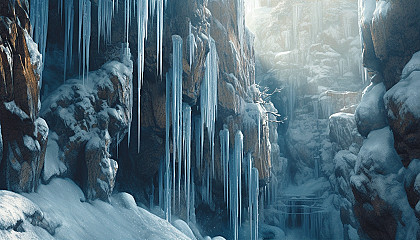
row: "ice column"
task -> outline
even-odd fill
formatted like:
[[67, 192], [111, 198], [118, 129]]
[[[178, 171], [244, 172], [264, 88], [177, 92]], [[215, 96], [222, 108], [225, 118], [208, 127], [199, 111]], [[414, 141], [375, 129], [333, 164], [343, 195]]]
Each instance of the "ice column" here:
[[[173, 189], [175, 189], [175, 163], [177, 159], [180, 167], [181, 164], [182, 146], [181, 136], [182, 132], [179, 126], [181, 126], [182, 114], [182, 74], [183, 70], [182, 65], [182, 38], [177, 35], [172, 35], [173, 47], [173, 61], [172, 88], [172, 118], [173, 140]], [[178, 195], [180, 198], [180, 172], [178, 178]], [[175, 200], [175, 190], [173, 194]], [[180, 199], [177, 200], [180, 202]]]
[[166, 121], [165, 144], [165, 159], [164, 170], [165, 168], [164, 178], [165, 182], [163, 187], [164, 189], [164, 206], [165, 216], [166, 220], [171, 221], [171, 187], [170, 180], [171, 182], [170, 176], [171, 178], [170, 169], [170, 145], [169, 140], [170, 134], [169, 136], [170, 123], [171, 99], [170, 92], [172, 81], [172, 73], [170, 70], [166, 75], [166, 103], [165, 108], [166, 106]]
[[250, 204], [249, 208], [250, 216], [249, 222], [250, 220], [250, 232], [251, 230], [250, 239], [253, 240], [258, 240], [258, 206], [259, 184], [259, 175], [258, 170], [254, 167], [251, 172], [250, 187], [249, 200]]
[[238, 239], [239, 232], [239, 228], [241, 216], [240, 212], [241, 208], [241, 195], [242, 197], [241, 188], [242, 185], [241, 180], [241, 165], [243, 157], [243, 136], [240, 130], [235, 134], [234, 158], [229, 163], [229, 197], [230, 205], [229, 203], [230, 209], [230, 219], [231, 225], [233, 229], [234, 239]]
[[[30, 0], [30, 21], [32, 24], [31, 34], [33, 39], [38, 45], [39, 51], [42, 55], [42, 71], [45, 61], [45, 53], [47, 40], [48, 20], [48, 10], [49, 0]], [[42, 86], [42, 73], [40, 79], [40, 86]]]
[[184, 185], [186, 193], [187, 212], [187, 223], [191, 222], [190, 221], [190, 205], [191, 183], [191, 108], [188, 104], [184, 104], [182, 116], [183, 118], [183, 142], [184, 156], [185, 176], [184, 174], [185, 181]]
[[227, 208], [229, 207], [228, 200], [229, 186], [228, 188], [229, 178], [229, 131], [226, 125], [225, 125], [223, 130], [221, 130], [219, 134], [220, 138], [221, 150], [221, 159], [223, 175], [224, 193], [224, 200], [227, 204]]
[[206, 67], [203, 81], [201, 85], [200, 99], [201, 117], [202, 128], [201, 135], [201, 154], [203, 154], [204, 132], [204, 126], [206, 126], [209, 135], [209, 139], [212, 156], [211, 167], [211, 176], [214, 177], [214, 140], [215, 124], [217, 112], [217, 91], [218, 69], [218, 59], [215, 41], [209, 36], [209, 52], [206, 59], [205, 66]]

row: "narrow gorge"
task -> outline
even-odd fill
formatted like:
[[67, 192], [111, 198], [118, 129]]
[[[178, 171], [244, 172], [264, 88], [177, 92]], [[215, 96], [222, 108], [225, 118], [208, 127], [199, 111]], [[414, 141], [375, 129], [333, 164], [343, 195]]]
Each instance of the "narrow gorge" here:
[[420, 240], [420, 0], [102, 0], [0, 0], [0, 239], [242, 239], [317, 240], [321, 239], [354, 240]]

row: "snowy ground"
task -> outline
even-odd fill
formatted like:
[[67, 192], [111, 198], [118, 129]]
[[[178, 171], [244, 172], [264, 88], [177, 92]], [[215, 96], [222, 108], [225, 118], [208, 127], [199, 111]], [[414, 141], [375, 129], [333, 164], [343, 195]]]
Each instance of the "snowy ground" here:
[[[137, 206], [132, 196], [126, 193], [118, 193], [113, 195], [110, 204], [99, 200], [91, 202], [85, 202], [84, 194], [76, 184], [68, 179], [55, 178], [47, 185], [41, 185], [36, 193], [25, 194], [21, 195], [5, 191], [0, 191], [0, 220], [0, 239], [40, 239], [44, 240], [55, 239], [77, 240], [82, 239], [191, 239], [169, 223], [162, 219]], [[43, 228], [34, 225], [33, 220], [28, 220], [28, 216], [35, 212], [39, 210], [51, 227], [57, 227], [53, 236]], [[22, 220], [21, 228], [14, 227], [13, 224]]]

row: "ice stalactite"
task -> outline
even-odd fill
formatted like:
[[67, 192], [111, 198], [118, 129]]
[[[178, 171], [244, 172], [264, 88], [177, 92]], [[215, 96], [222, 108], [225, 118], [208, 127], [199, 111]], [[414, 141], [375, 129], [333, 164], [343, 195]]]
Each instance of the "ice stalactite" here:
[[251, 171], [250, 177], [249, 188], [250, 189], [249, 196], [249, 206], [250, 220], [249, 218], [250, 226], [250, 233], [251, 231], [250, 238], [252, 240], [258, 240], [258, 206], [259, 184], [259, 174], [258, 170], [254, 167]]
[[90, 42], [91, 34], [91, 4], [90, 0], [79, 0], [79, 40], [78, 44], [79, 62], [79, 72], [82, 75], [83, 83], [85, 82], [85, 77], [88, 81], [89, 63]]
[[147, 33], [148, 15], [149, 11], [148, 0], [137, 0], [136, 4], [137, 10], [137, 55], [138, 77], [137, 85], [138, 87], [137, 95], [138, 99], [138, 125], [137, 138], [138, 142], [137, 149], [139, 154], [140, 150], [140, 139], [141, 121], [140, 123], [141, 117], [140, 105], [141, 93], [141, 87], [143, 82], [144, 60], [144, 52], [145, 40], [147, 37]]
[[233, 229], [234, 240], [238, 239], [240, 222], [241, 216], [241, 198], [242, 194], [241, 190], [242, 186], [241, 175], [241, 165], [243, 157], [243, 135], [241, 131], [238, 131], [235, 136], [234, 157], [229, 163], [229, 198], [230, 204], [229, 202], [230, 212], [230, 222]]
[[323, 17], [323, 12], [322, 5], [323, 7], [322, 1], [316, 0], [318, 1], [313, 2], [311, 12], [311, 16], [312, 24], [311, 22], [312, 27], [311, 30], [312, 42], [315, 42], [316, 40], [317, 35], [324, 29], [322, 29]]
[[[125, 34], [126, 41], [127, 53], [129, 50], [129, 29], [130, 25], [131, 9], [131, 1], [133, 0], [125, 0], [124, 11], [125, 9], [125, 16], [124, 20]], [[79, 0], [80, 3], [81, 0]], [[80, 29], [80, 26], [79, 27]]]
[[[158, 75], [162, 75], [162, 59], [163, 33], [163, 27], [164, 17], [163, 19], [164, 11], [164, 0], [152, 0], [156, 6], [156, 15], [157, 21], [156, 25], [157, 29], [156, 28], [157, 38], [157, 69]], [[153, 9], [152, 12], [154, 12]]]
[[171, 174], [170, 169], [171, 171], [170, 164], [170, 141], [169, 143], [170, 133], [169, 134], [170, 125], [171, 100], [170, 92], [172, 81], [172, 73], [170, 70], [166, 75], [166, 106], [165, 104], [166, 110], [166, 122], [165, 145], [165, 152], [164, 175], [164, 180], [165, 182], [163, 186], [164, 192], [164, 206], [165, 216], [166, 220], [171, 221]]
[[60, 14], [61, 18], [60, 17], [62, 23], [63, 17], [63, 0], [58, 0], [58, 5], [57, 3], [58, 7], [58, 13]]
[[192, 65], [194, 61], [194, 54], [196, 46], [195, 37], [193, 33], [192, 32], [192, 26], [190, 21], [189, 23], [189, 33], [188, 37], [189, 53], [189, 61], [190, 69], [192, 69]]
[[[173, 49], [172, 88], [172, 113], [173, 147], [173, 189], [177, 188], [176, 187], [175, 174], [176, 173], [175, 164], [178, 160], [179, 167], [181, 165], [182, 145], [182, 133], [180, 128], [182, 119], [182, 74], [183, 70], [182, 63], [182, 44], [183, 42], [181, 37], [177, 35], [172, 36], [173, 45]], [[178, 178], [178, 197], [180, 198], [180, 172]], [[175, 190], [173, 193], [173, 197], [175, 200]], [[177, 201], [180, 202], [180, 199]]]
[[224, 192], [224, 200], [227, 204], [227, 208], [229, 207], [228, 200], [229, 186], [228, 188], [229, 178], [229, 131], [227, 127], [228, 126], [224, 126], [224, 129], [220, 131], [219, 136], [220, 136], [221, 152], [221, 159], [223, 176]]
[[[45, 55], [47, 39], [48, 23], [48, 12], [49, 0], [31, 0], [30, 3], [30, 21], [33, 27], [31, 29], [31, 35], [34, 40], [38, 45], [39, 51], [42, 56], [42, 64], [41, 73], [42, 73], [45, 61]], [[39, 86], [42, 86], [42, 74], [41, 74]]]
[[191, 126], [191, 108], [188, 104], [184, 104], [182, 116], [183, 118], [183, 138], [184, 160], [184, 164], [185, 168], [184, 172], [185, 174], [184, 176], [185, 180], [184, 184], [184, 188], [186, 192], [187, 216], [187, 223], [191, 222], [190, 221], [190, 203], [191, 189]]
[[100, 45], [101, 35], [103, 36], [103, 40], [105, 44], [109, 44], [111, 41], [111, 30], [112, 20], [114, 13], [114, 0], [101, 0], [99, 1], [98, 2], [98, 53], [99, 51]]
[[83, 48], [82, 55], [83, 61], [82, 59], [83, 78], [83, 82], [85, 79], [85, 75], [86, 77], [86, 81], [88, 81], [89, 66], [90, 60], [89, 58], [90, 54], [90, 49], [91, 29], [91, 3], [89, 0], [85, 0], [84, 2], [83, 17]]
[[196, 150], [195, 148], [196, 154], [196, 169], [199, 171], [201, 171], [201, 148], [201, 131], [202, 127], [201, 118], [200, 116], [196, 116], [194, 119], [194, 124], [195, 138], [195, 142]]
[[201, 119], [202, 126], [201, 137], [201, 157], [203, 152], [204, 136], [204, 125], [208, 131], [212, 160], [211, 161], [211, 177], [215, 176], [214, 175], [214, 144], [215, 124], [217, 112], [217, 91], [218, 69], [218, 59], [215, 41], [213, 38], [209, 37], [209, 52], [207, 55], [205, 63], [205, 72], [203, 81], [201, 85], [200, 97]]
[[69, 63], [69, 69], [73, 68], [72, 67], [72, 63], [73, 41], [73, 35], [74, 15], [74, 11], [73, 0], [67, 0], [65, 3], [65, 28], [64, 49], [64, 81], [66, 80], [67, 66], [67, 60]]

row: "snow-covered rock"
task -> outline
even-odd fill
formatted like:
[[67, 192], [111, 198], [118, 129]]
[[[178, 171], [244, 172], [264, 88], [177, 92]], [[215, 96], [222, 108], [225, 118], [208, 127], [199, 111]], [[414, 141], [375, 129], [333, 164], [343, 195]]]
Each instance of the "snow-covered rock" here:
[[410, 206], [404, 186], [404, 176], [407, 172], [394, 148], [393, 134], [388, 126], [381, 129], [372, 131], [364, 142], [358, 156], [355, 168], [355, 175], [350, 177], [351, 186], [355, 199], [354, 211], [364, 232], [373, 239], [414, 239], [419, 236], [419, 226], [413, 210]]
[[[83, 177], [84, 172], [87, 171], [87, 183], [82, 180], [81, 184], [87, 184], [89, 198], [100, 198], [106, 200], [110, 195], [114, 185], [117, 166], [116, 162], [110, 159], [110, 150], [115, 150], [126, 134], [132, 118], [132, 77], [133, 65], [129, 55], [122, 51], [122, 45], [120, 57], [103, 65], [99, 70], [89, 73], [84, 83], [81, 79], [74, 79], [68, 80], [50, 95], [43, 103], [42, 115], [50, 124], [50, 130], [55, 133], [54, 141], [50, 145], [57, 144], [59, 149], [49, 149], [51, 157], [57, 157], [61, 159], [49, 160], [54, 166], [48, 166], [44, 171], [44, 180], [54, 175], [63, 175], [80, 181]], [[65, 167], [61, 166], [63, 162]]]
[[365, 89], [360, 103], [356, 109], [355, 116], [357, 127], [360, 134], [365, 137], [373, 130], [379, 129], [384, 127], [387, 125], [387, 121], [385, 107], [383, 100], [383, 97], [386, 91], [383, 83], [375, 84], [372, 83]]
[[395, 147], [397, 151], [403, 159], [404, 165], [408, 165], [411, 160], [415, 158], [420, 158], [420, 91], [420, 52], [416, 52], [403, 70], [401, 80], [383, 95], [388, 114], [388, 119], [394, 134], [396, 143]]
[[349, 148], [353, 143], [358, 143], [360, 146], [362, 143], [362, 138], [357, 131], [355, 119], [354, 114], [344, 113], [341, 112], [331, 115], [329, 119], [329, 136], [331, 141], [337, 143], [340, 149], [344, 150]]

